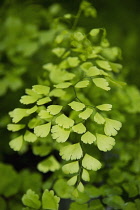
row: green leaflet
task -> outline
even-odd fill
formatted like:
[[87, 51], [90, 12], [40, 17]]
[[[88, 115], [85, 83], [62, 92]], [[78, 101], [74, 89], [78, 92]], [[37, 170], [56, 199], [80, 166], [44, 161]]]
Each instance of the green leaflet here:
[[97, 112], [96, 113], [94, 117], [94, 121], [99, 124], [104, 124], [105, 120], [102, 115]]
[[53, 115], [49, 114], [50, 113], [45, 110], [41, 110], [38, 115], [41, 119], [50, 119], [54, 116]]
[[81, 118], [85, 120], [89, 118], [93, 112], [93, 109], [88, 108], [87, 107], [84, 111], [79, 114], [79, 118]]
[[62, 157], [62, 159], [67, 160], [74, 160], [79, 159], [83, 156], [83, 152], [79, 143], [76, 143], [76, 144], [65, 146], [60, 149], [60, 154]]
[[50, 153], [52, 149], [52, 147], [47, 145], [43, 145], [45, 144], [41, 145], [36, 145], [38, 146], [34, 145], [32, 149], [33, 149], [33, 154], [38, 155], [42, 157], [42, 156], [46, 156], [46, 155], [50, 154]]
[[35, 195], [35, 192], [30, 189], [26, 192], [27, 193], [23, 195], [22, 200], [23, 204], [26, 206], [36, 209], [40, 209], [41, 205], [41, 202], [39, 201], [39, 197], [36, 193]]
[[49, 191], [46, 189], [43, 194], [42, 197], [42, 207], [43, 209], [58, 210], [59, 206], [60, 198], [55, 195], [54, 196], [54, 192], [53, 190]]
[[96, 139], [95, 134], [94, 136], [91, 132], [87, 131], [86, 133], [82, 135], [81, 140], [82, 141], [86, 144], [92, 144], [95, 140], [96, 142]]
[[62, 114], [61, 115], [57, 117], [55, 121], [57, 125], [58, 124], [60, 126], [62, 126], [64, 128], [69, 128], [73, 126], [74, 125], [74, 121], [66, 116], [67, 115]]
[[88, 86], [89, 84], [89, 80], [85, 80], [78, 82], [75, 86], [75, 88], [84, 88]]
[[10, 131], [14, 131], [12, 132], [18, 131], [24, 128], [25, 126], [25, 124], [8, 124], [7, 129]]
[[35, 136], [41, 137], [45, 137], [49, 134], [51, 126], [51, 123], [46, 123], [48, 124], [39, 125], [34, 128], [34, 133], [37, 135]]
[[32, 96], [24, 95], [26, 96], [22, 96], [20, 100], [20, 102], [23, 104], [27, 104], [25, 105], [35, 103], [38, 99], [40, 97]]
[[52, 134], [52, 138], [55, 139], [56, 139], [57, 142], [62, 143], [66, 141], [69, 137], [70, 133], [70, 130], [67, 130], [57, 125], [56, 125], [54, 126], [53, 126], [51, 130]]
[[109, 62], [108, 61], [100, 60], [96, 60], [97, 65], [103, 69], [107, 70], [108, 71], [112, 71], [112, 69]]
[[68, 57], [67, 61], [70, 67], [74, 68], [75, 67], [79, 65], [80, 61], [78, 57]]
[[50, 87], [42, 85], [34, 85], [32, 88], [34, 92], [36, 92], [38, 94], [48, 95], [50, 91]]
[[101, 164], [98, 160], [87, 154], [86, 153], [82, 161], [82, 166], [88, 170], [91, 170], [96, 171], [100, 169], [101, 168]]
[[54, 89], [50, 92], [51, 93], [48, 95], [52, 96], [57, 97], [63, 97], [65, 95], [65, 91], [61, 89], [56, 89], [58, 88]]
[[79, 134], [82, 134], [86, 132], [86, 127], [81, 123], [78, 124], [73, 126], [72, 129], [73, 131]]
[[21, 135], [18, 137], [17, 137], [9, 142], [10, 147], [15, 151], [20, 151], [21, 148], [23, 143], [23, 136]]
[[102, 111], [110, 111], [112, 109], [112, 105], [110, 104], [104, 104], [96, 106], [96, 108]]
[[95, 66], [90, 67], [86, 72], [86, 75], [90, 77], [100, 75], [101, 74], [99, 69]]
[[62, 57], [63, 53], [64, 55], [65, 49], [66, 48], [55, 48], [51, 51], [58, 57]]
[[50, 73], [50, 78], [53, 83], [56, 84], [62, 83], [66, 81], [72, 80], [75, 76], [75, 74], [68, 72], [65, 70], [64, 71], [65, 67], [64, 69], [53, 69]]
[[122, 125], [122, 123], [116, 120], [111, 120], [113, 119], [106, 118], [105, 121], [104, 131], [106, 135], [110, 136], [114, 136], [117, 135], [117, 131], [120, 130], [120, 129]]
[[77, 187], [77, 190], [80, 192], [84, 192], [84, 185], [80, 182]]
[[74, 161], [74, 162], [69, 163], [63, 166], [62, 169], [65, 174], [69, 174], [78, 173], [79, 167], [78, 161]]
[[51, 156], [40, 162], [37, 166], [38, 170], [44, 173], [47, 173], [49, 171], [53, 171], [51, 172], [58, 170], [60, 168], [60, 164], [59, 163], [54, 156], [51, 155]]
[[27, 109], [26, 113], [29, 115], [37, 111], [38, 108], [35, 104], [35, 106], [29, 109]]
[[10, 117], [11, 117], [13, 122], [16, 123], [18, 122], [23, 118], [27, 116], [28, 116], [27, 111], [29, 109], [25, 109], [17, 108], [13, 110], [14, 111], [9, 112]]
[[63, 106], [57, 105], [51, 105], [47, 107], [47, 111], [52, 115], [56, 115], [57, 114], [62, 110]]
[[65, 82], [55, 85], [54, 86], [54, 87], [59, 88], [60, 88], [64, 89], [69, 87], [73, 84], [69, 82]]
[[51, 98], [49, 97], [45, 97], [41, 99], [40, 98], [37, 102], [37, 105], [42, 105], [50, 102], [51, 100]]
[[98, 29], [92, 29], [89, 34], [94, 37], [95, 37], [99, 34], [100, 30], [101, 29], [96, 28]]
[[85, 169], [83, 169], [82, 175], [82, 179], [85, 181], [90, 181], [90, 177], [88, 171]]
[[27, 130], [26, 131], [24, 135], [24, 140], [28, 142], [35, 142], [37, 140], [37, 136], [33, 133]]
[[80, 102], [74, 101], [68, 104], [72, 109], [76, 111], [80, 111], [84, 109], [85, 108], [85, 104], [84, 104]]
[[111, 150], [115, 144], [115, 139], [111, 137], [100, 134], [96, 134], [97, 140], [97, 145], [98, 149], [105, 152]]
[[107, 91], [111, 89], [109, 86], [109, 83], [105, 80], [107, 79], [101, 78], [96, 78], [94, 79], [93, 80], [94, 84], [98, 87]]
[[87, 72], [88, 69], [94, 65], [90, 62], [85, 62], [81, 65], [80, 64], [80, 68], [84, 71]]
[[75, 32], [73, 36], [75, 40], [76, 39], [77, 41], [81, 41], [86, 37], [80, 32]]
[[71, 186], [75, 185], [77, 180], [77, 176], [74, 176], [68, 180], [67, 183], [67, 184]]

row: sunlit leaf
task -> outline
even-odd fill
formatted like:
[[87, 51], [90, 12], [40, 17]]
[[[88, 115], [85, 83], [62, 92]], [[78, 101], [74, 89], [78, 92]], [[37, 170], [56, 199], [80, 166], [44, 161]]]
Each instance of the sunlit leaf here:
[[84, 192], [84, 184], [83, 186], [82, 182], [80, 182], [77, 187], [78, 191], [80, 192]]
[[65, 52], [65, 48], [55, 48], [51, 51], [58, 57], [61, 57], [64, 53]]
[[23, 143], [23, 136], [21, 135], [18, 137], [17, 137], [9, 142], [10, 147], [15, 151], [20, 151], [21, 148]]
[[88, 108], [87, 107], [84, 111], [79, 114], [79, 118], [81, 118], [85, 120], [89, 118], [93, 112], [93, 109]]
[[72, 129], [73, 131], [79, 134], [82, 134], [86, 132], [86, 128], [82, 123], [78, 123], [78, 124], [73, 126]]
[[73, 84], [69, 82], [65, 82], [55, 85], [54, 86], [54, 87], [59, 88], [60, 88], [64, 89], [69, 87]]
[[94, 117], [94, 121], [99, 124], [104, 124], [105, 120], [102, 115], [97, 112], [96, 113]]
[[60, 198], [55, 195], [54, 196], [54, 192], [53, 190], [49, 191], [46, 189], [43, 194], [42, 197], [42, 205], [43, 209], [56, 210], [58, 210], [59, 206]]
[[50, 91], [50, 87], [43, 85], [34, 85], [32, 88], [34, 92], [36, 92], [38, 94], [48, 95]]
[[120, 130], [120, 129], [122, 125], [122, 123], [116, 120], [111, 120], [113, 119], [106, 118], [105, 121], [104, 131], [106, 135], [110, 136], [114, 136], [117, 135], [117, 131]]
[[67, 184], [71, 186], [75, 185], [77, 180], [77, 176], [74, 176], [68, 180], [67, 183]]
[[90, 181], [90, 177], [88, 171], [85, 169], [83, 169], [82, 175], [82, 179], [85, 181]]
[[83, 152], [79, 143], [76, 143], [76, 144], [65, 146], [61, 148], [60, 153], [60, 154], [64, 160], [74, 160], [79, 159], [83, 156]]
[[80, 62], [80, 61], [78, 57], [68, 57], [67, 61], [68, 61], [69, 66], [73, 68], [74, 67], [78, 66]]
[[45, 137], [49, 134], [51, 126], [51, 123], [46, 123], [48, 124], [39, 125], [34, 128], [34, 133], [37, 135], [35, 136], [41, 137]]
[[109, 86], [109, 83], [105, 80], [107, 79], [101, 78], [96, 78], [94, 79], [93, 80], [94, 84], [98, 87], [107, 91], [111, 89]]
[[51, 105], [47, 107], [47, 111], [52, 115], [56, 115], [57, 114], [61, 111], [63, 107], [59, 105]]
[[95, 66], [90, 67], [86, 72], [86, 75], [90, 77], [100, 75], [100, 70]]
[[25, 124], [8, 124], [7, 129], [10, 131], [14, 131], [12, 132], [18, 131], [24, 128], [25, 126]]
[[75, 88], [84, 88], [88, 86], [89, 84], [89, 80], [85, 80], [78, 82], [75, 86]]
[[74, 101], [68, 104], [72, 109], [76, 111], [80, 111], [84, 109], [85, 108], [85, 104], [84, 104], [80, 102]]
[[42, 119], [50, 119], [54, 116], [50, 114], [48, 114], [50, 113], [45, 110], [41, 110], [38, 115], [40, 115], [38, 116]]
[[69, 163], [63, 166], [62, 169], [65, 174], [69, 174], [78, 173], [79, 167], [78, 161], [74, 161], [74, 162]]
[[87, 154], [86, 153], [82, 161], [82, 166], [88, 170], [91, 170], [96, 171], [100, 169], [101, 168], [101, 164], [98, 160]]
[[42, 105], [50, 102], [51, 100], [51, 98], [49, 97], [45, 97], [41, 99], [40, 98], [37, 102], [37, 105]]
[[40, 203], [39, 197], [35, 192], [30, 189], [26, 192], [27, 193], [23, 195], [22, 200], [23, 204], [26, 206], [36, 209], [40, 209], [41, 205], [41, 201]]
[[31, 104], [37, 101], [39, 97], [32, 96], [24, 95], [26, 96], [22, 96], [20, 100], [21, 103], [24, 104]]
[[33, 133], [27, 130], [26, 131], [24, 135], [24, 140], [28, 142], [35, 142], [37, 140], [37, 136]]
[[60, 126], [62, 126], [64, 128], [69, 128], [73, 126], [74, 125], [74, 121], [66, 116], [67, 115], [62, 114], [61, 115], [57, 117], [55, 121], [57, 125], [58, 124]]
[[95, 134], [94, 136], [91, 132], [87, 131], [86, 133], [82, 135], [81, 140], [82, 141], [86, 144], [92, 144], [95, 140], [96, 142], [96, 139]]
[[104, 104], [96, 106], [96, 108], [102, 111], [110, 111], [112, 109], [112, 105], [110, 104]]
[[70, 133], [70, 130], [67, 130], [57, 125], [56, 125], [54, 126], [53, 126], [51, 130], [52, 134], [52, 138], [55, 139], [56, 139], [56, 141], [60, 143], [61, 142], [62, 143], [66, 141], [69, 137]]
[[12, 121], [15, 123], [19, 122], [21, 119], [27, 116], [28, 116], [27, 111], [27, 109], [15, 108], [17, 109], [12, 110], [14, 111], [9, 112], [10, 117], [12, 117]]
[[115, 144], [115, 139], [111, 137], [104, 135], [100, 134], [96, 134], [97, 140], [97, 146], [99, 149], [100, 150], [105, 152], [111, 150]]
[[112, 71], [112, 69], [109, 62], [104, 60], [96, 60], [97, 65], [103, 69], [104, 69], [108, 71]]

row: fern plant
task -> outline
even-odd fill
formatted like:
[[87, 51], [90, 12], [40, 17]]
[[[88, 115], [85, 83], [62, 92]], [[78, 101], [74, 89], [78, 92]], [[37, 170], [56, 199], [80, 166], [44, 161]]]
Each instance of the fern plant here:
[[[63, 185], [71, 191], [66, 195], [62, 194], [62, 198], [70, 198], [77, 201], [78, 197], [83, 193], [86, 187], [85, 183], [89, 183], [93, 172], [98, 170], [103, 166], [100, 160], [101, 152], [106, 152], [111, 150], [115, 144], [115, 138], [122, 125], [120, 121], [111, 118], [111, 111], [113, 108], [112, 104], [108, 103], [109, 99], [116, 89], [116, 87], [123, 84], [116, 81], [116, 75], [122, 67], [120, 64], [115, 62], [119, 57], [119, 51], [116, 47], [113, 55], [113, 50], [106, 37], [106, 31], [102, 28], [94, 28], [87, 33], [81, 28], [77, 28], [77, 18], [72, 29], [64, 28], [55, 36], [52, 51], [52, 62], [43, 65], [44, 70], [43, 74], [39, 80], [39, 84], [33, 85], [31, 89], [26, 89], [25, 94], [21, 97], [20, 101], [23, 106], [15, 109], [9, 113], [13, 123], [8, 124], [8, 130], [13, 131], [12, 138], [9, 144], [12, 149], [21, 153], [26, 152], [30, 146], [34, 155], [38, 155], [45, 158], [37, 164], [37, 168], [41, 173], [53, 172], [55, 178], [50, 178], [50, 182], [49, 189], [53, 189], [57, 192], [57, 186]], [[52, 191], [45, 191], [42, 197], [42, 205], [37, 196], [31, 189], [23, 196], [23, 204], [28, 207], [24, 209], [40, 209], [41, 205], [43, 209], [58, 209], [59, 198], [55, 197]], [[90, 3], [83, 2], [78, 13], [78, 17], [83, 12], [87, 15], [95, 15], [95, 9], [89, 7]], [[44, 200], [49, 198], [52, 202], [49, 207]], [[86, 202], [90, 201], [90, 196], [84, 201]], [[56, 180], [58, 173], [60, 180]], [[85, 210], [88, 204], [85, 204]], [[75, 203], [74, 206], [79, 205]], [[70, 209], [74, 209], [72, 206]]]

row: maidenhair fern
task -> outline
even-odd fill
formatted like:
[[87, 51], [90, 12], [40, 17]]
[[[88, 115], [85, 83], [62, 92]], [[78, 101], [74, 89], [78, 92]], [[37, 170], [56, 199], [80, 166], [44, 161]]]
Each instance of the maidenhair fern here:
[[[12, 123], [7, 126], [10, 131], [15, 132], [14, 137], [10, 142], [10, 146], [13, 150], [22, 152], [26, 151], [29, 145], [31, 145], [34, 155], [48, 156], [37, 165], [38, 170], [44, 173], [51, 171], [62, 170], [66, 176], [67, 184], [74, 187], [73, 195], [77, 196], [79, 192], [84, 192], [84, 181], [90, 181], [90, 171], [96, 171], [100, 169], [102, 165], [98, 157], [91, 151], [96, 149], [105, 152], [111, 150], [115, 144], [114, 136], [116, 136], [118, 131], [121, 127], [121, 122], [110, 118], [110, 112], [113, 108], [112, 104], [106, 102], [105, 97], [110, 95], [110, 91], [115, 88], [110, 85], [115, 79], [114, 73], [119, 72], [121, 65], [117, 63], [110, 62], [105, 53], [105, 49], [111, 52], [111, 48], [107, 39], [105, 30], [101, 28], [96, 28], [85, 34], [82, 29], [76, 30], [62, 30], [55, 38], [52, 53], [53, 62], [43, 65], [44, 73], [41, 78], [39, 84], [34, 85], [31, 89], [26, 89], [25, 95], [21, 97], [20, 102], [24, 105], [23, 108], [17, 108], [10, 112]], [[29, 207], [40, 209], [41, 203], [33, 192], [29, 190], [23, 198], [23, 203]], [[35, 202], [34, 197], [36, 198], [36, 208], [27, 200], [31, 196]], [[55, 155], [54, 151], [58, 151], [63, 161], [59, 161]], [[97, 93], [102, 100], [102, 104], [94, 97]], [[50, 196], [52, 193], [47, 192], [42, 196]], [[47, 204], [43, 204], [45, 209]]]

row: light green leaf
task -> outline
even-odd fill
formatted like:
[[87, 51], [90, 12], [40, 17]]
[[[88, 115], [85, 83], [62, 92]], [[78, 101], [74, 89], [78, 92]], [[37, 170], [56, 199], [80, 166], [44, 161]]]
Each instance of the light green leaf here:
[[66, 48], [55, 48], [51, 51], [58, 57], [62, 57], [63, 53], [64, 55], [65, 49]]
[[78, 191], [80, 192], [84, 192], [84, 184], [83, 186], [82, 182], [80, 182], [77, 187]]
[[45, 110], [41, 110], [38, 115], [41, 119], [49, 119], [53, 117], [53, 115], [49, 114], [50, 113]]
[[60, 88], [64, 89], [69, 87], [73, 84], [69, 82], [62, 82], [64, 83], [60, 83], [56, 85], [54, 85], [54, 87], [59, 88]]
[[15, 151], [20, 151], [21, 148], [23, 143], [23, 136], [21, 135], [18, 137], [17, 137], [9, 142], [10, 147]]
[[81, 65], [80, 64], [80, 68], [84, 71], [87, 72], [88, 69], [94, 65], [90, 62], [85, 62]]
[[52, 147], [47, 145], [41, 144], [43, 145], [35, 145], [32, 147], [33, 151], [33, 154], [38, 155], [42, 157], [42, 156], [46, 156], [46, 155], [50, 154], [50, 153], [52, 149]]
[[51, 93], [48, 95], [52, 96], [57, 97], [63, 97], [65, 95], [65, 91], [61, 89], [56, 89], [58, 88], [54, 89], [50, 92]]
[[90, 67], [86, 72], [86, 75], [91, 77], [94, 76], [100, 75], [100, 70], [95, 66]]
[[27, 111], [29, 109], [25, 109], [17, 108], [13, 110], [14, 111], [9, 112], [10, 117], [12, 118], [12, 122], [17, 123], [18, 122], [23, 118], [27, 116], [28, 116]]
[[78, 173], [79, 167], [78, 161], [74, 161], [74, 162], [69, 163], [63, 166], [62, 169], [65, 174], [69, 174]]
[[78, 82], [75, 86], [75, 88], [84, 88], [88, 86], [89, 84], [89, 80], [85, 80]]
[[46, 189], [43, 194], [42, 197], [42, 208], [45, 209], [54, 210], [58, 210], [59, 206], [60, 198], [54, 195], [54, 191], [53, 190], [49, 191]]
[[39, 97], [32, 96], [24, 95], [26, 96], [22, 96], [20, 100], [21, 103], [24, 104], [31, 104], [37, 101]]
[[24, 136], [24, 140], [28, 142], [35, 142], [37, 140], [37, 136], [33, 133], [27, 130], [26, 131]]
[[52, 134], [52, 138], [55, 139], [56, 139], [57, 142], [62, 143], [66, 141], [69, 137], [70, 133], [70, 130], [66, 130], [63, 128], [57, 125], [53, 126], [51, 130]]
[[96, 62], [98, 66], [102, 68], [103, 69], [107, 70], [108, 71], [112, 71], [112, 69], [109, 62], [104, 60], [97, 60]]
[[90, 170], [96, 171], [100, 169], [101, 168], [101, 164], [98, 160], [87, 154], [86, 153], [82, 161], [82, 166], [87, 169]]
[[63, 106], [57, 105], [51, 105], [47, 107], [47, 111], [52, 115], [56, 115], [57, 114], [62, 110]]
[[109, 83], [105, 80], [107, 79], [101, 78], [96, 78], [94, 79], [93, 80], [94, 84], [98, 87], [107, 91], [111, 89], [109, 86]]
[[51, 126], [51, 123], [46, 123], [48, 124], [39, 125], [34, 128], [34, 133], [37, 135], [35, 136], [41, 137], [45, 137], [49, 134]]
[[83, 169], [82, 175], [82, 179], [85, 181], [90, 181], [90, 177], [88, 171], [85, 169]]
[[72, 129], [73, 131], [79, 134], [82, 134], [86, 132], [86, 128], [82, 123], [78, 123], [78, 124], [73, 126]]
[[62, 114], [61, 115], [57, 117], [55, 121], [57, 125], [58, 124], [60, 126], [62, 126], [64, 128], [69, 128], [73, 126], [74, 125], [74, 121], [66, 116], [67, 115]]
[[85, 120], [89, 118], [93, 112], [93, 109], [88, 108], [87, 107], [84, 111], [79, 114], [79, 118], [81, 118]]
[[60, 168], [60, 164], [59, 163], [54, 156], [51, 155], [51, 156], [40, 162], [37, 166], [38, 170], [44, 173], [48, 173], [46, 172], [51, 171], [53, 172], [59, 169]]
[[78, 66], [80, 62], [80, 61], [78, 57], [68, 57], [67, 61], [68, 61], [69, 66], [73, 68], [74, 67]]
[[86, 144], [92, 144], [95, 140], [96, 142], [96, 139], [95, 134], [94, 136], [91, 132], [87, 131], [86, 133], [82, 135], [81, 140], [82, 141]]
[[10, 131], [14, 131], [12, 132], [18, 131], [24, 128], [25, 126], [25, 124], [8, 124], [7, 129]]
[[42, 105], [50, 102], [51, 100], [51, 98], [50, 97], [46, 97], [41, 99], [40, 98], [37, 102], [37, 105]]
[[50, 87], [43, 85], [34, 85], [32, 88], [32, 90], [38, 94], [48, 95], [50, 91]]
[[111, 137], [104, 135], [100, 134], [96, 134], [97, 140], [97, 146], [99, 149], [100, 150], [105, 152], [111, 150], [115, 144], [115, 139]]
[[110, 104], [104, 104], [96, 106], [96, 108], [102, 111], [110, 111], [112, 109], [112, 105]]
[[85, 108], [85, 104], [84, 104], [80, 102], [72, 101], [74, 102], [72, 102], [68, 104], [72, 109], [76, 111], [80, 111], [84, 109]]
[[75, 176], [71, 178], [67, 181], [67, 183], [70, 187], [71, 186], [75, 185], [77, 180], [77, 176]]
[[105, 120], [102, 115], [97, 112], [96, 113], [94, 117], [94, 121], [99, 124], [104, 124]]
[[83, 40], [85, 36], [80, 32], [75, 32], [73, 36], [74, 36], [75, 40], [80, 41], [82, 41]]
[[106, 135], [111, 136], [112, 135], [113, 136], [117, 135], [117, 131], [120, 130], [120, 129], [122, 125], [122, 123], [116, 120], [111, 120], [113, 119], [106, 118], [105, 121], [106, 121], [105, 124], [104, 131]]
[[92, 29], [89, 34], [94, 37], [95, 37], [99, 34], [100, 30], [101, 29], [96, 28], [98, 29]]
[[23, 195], [22, 200], [22, 201], [24, 205], [35, 209], [40, 209], [41, 205], [41, 202], [39, 201], [39, 197], [36, 193], [35, 195], [35, 192], [30, 189], [28, 190], [27, 190], [26, 194]]
[[29, 109], [27, 109], [26, 113], [29, 115], [37, 111], [38, 108], [35, 104], [35, 106]]
[[83, 156], [83, 152], [79, 143], [77, 143], [75, 144], [62, 147], [60, 151], [60, 155], [62, 156], [62, 159], [67, 160], [74, 160], [79, 159]]

